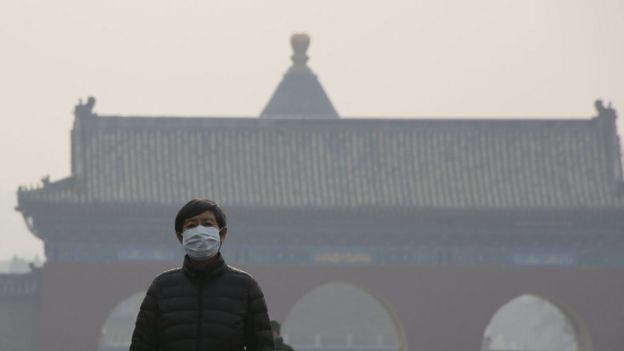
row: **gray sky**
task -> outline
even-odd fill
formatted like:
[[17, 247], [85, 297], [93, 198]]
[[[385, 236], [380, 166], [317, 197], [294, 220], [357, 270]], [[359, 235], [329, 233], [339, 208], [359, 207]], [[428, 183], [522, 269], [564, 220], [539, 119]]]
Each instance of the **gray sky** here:
[[98, 99], [95, 111], [101, 114], [146, 115], [258, 116], [290, 62], [289, 35], [302, 31], [311, 34], [310, 62], [341, 116], [448, 117], [588, 117], [594, 114], [593, 100], [600, 96], [624, 112], [624, 0], [611, 0], [200, 0], [119, 0], [97, 1], [75, 0], [1, 0], [0, 5], [0, 112], [5, 126], [0, 132], [0, 152], [4, 166], [0, 176], [0, 260], [15, 254], [30, 256], [41, 251], [41, 245], [30, 235], [14, 210], [17, 185], [35, 183], [46, 173], [54, 180], [70, 175], [69, 133], [73, 119], [71, 112], [78, 99], [93, 95]]

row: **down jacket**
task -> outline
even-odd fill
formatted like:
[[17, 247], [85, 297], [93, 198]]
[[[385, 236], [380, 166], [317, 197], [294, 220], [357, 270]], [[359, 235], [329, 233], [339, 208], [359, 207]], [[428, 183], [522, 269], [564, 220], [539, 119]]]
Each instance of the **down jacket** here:
[[274, 351], [274, 345], [270, 323], [263, 294], [257, 282], [249, 274], [226, 265], [220, 254], [208, 267], [199, 271], [190, 267], [188, 255], [185, 258], [183, 267], [166, 272], [155, 278], [148, 290], [140, 308], [132, 338], [130, 351], [238, 351], [245, 349], [249, 351]]

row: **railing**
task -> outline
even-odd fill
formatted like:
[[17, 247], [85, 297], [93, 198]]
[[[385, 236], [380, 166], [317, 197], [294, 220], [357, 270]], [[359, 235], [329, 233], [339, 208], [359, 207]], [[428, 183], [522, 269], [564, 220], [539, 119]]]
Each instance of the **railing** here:
[[314, 338], [314, 342], [310, 344], [294, 343], [288, 343], [288, 335], [284, 335], [284, 340], [297, 351], [345, 351], [349, 350], [360, 351], [397, 351], [401, 348], [397, 345], [390, 345], [386, 343], [383, 335], [377, 335], [374, 345], [370, 343], [366, 344], [357, 343], [354, 339], [353, 335], [351, 334], [346, 335], [345, 342], [344, 344], [334, 344], [323, 342], [322, 338], [320, 334], [316, 334]]

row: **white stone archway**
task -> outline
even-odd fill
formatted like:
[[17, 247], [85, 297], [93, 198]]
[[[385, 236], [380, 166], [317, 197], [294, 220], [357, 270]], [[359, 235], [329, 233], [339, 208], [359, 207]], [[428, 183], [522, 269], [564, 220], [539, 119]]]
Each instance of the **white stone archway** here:
[[298, 351], [331, 351], [335, 350], [386, 351], [403, 351], [407, 349], [404, 333], [393, 312], [381, 299], [363, 289], [351, 284], [343, 283], [328, 283], [317, 287], [301, 297], [289, 312], [282, 326], [282, 334], [286, 342], [292, 345]]
[[523, 294], [512, 299], [502, 306], [498, 310], [492, 317], [484, 333], [482, 350], [487, 351], [591, 351], [591, 345], [588, 334], [582, 323], [576, 315], [562, 306], [556, 304], [545, 298], [530, 294]]
[[131, 339], [140, 305], [145, 296], [146, 292], [140, 292], [132, 295], [118, 304], [111, 312], [105, 322], [102, 328], [98, 349], [100, 351], [127, 351], [130, 345]]

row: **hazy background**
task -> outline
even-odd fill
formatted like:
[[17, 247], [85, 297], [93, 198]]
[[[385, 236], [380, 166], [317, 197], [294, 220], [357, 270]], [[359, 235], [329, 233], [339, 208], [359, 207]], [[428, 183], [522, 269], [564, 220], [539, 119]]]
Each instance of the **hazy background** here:
[[[0, 261], [16, 255], [31, 258], [42, 253], [42, 246], [27, 230], [15, 209], [17, 186], [36, 183], [48, 173], [53, 181], [69, 175], [70, 159], [69, 134], [73, 120], [72, 111], [78, 99], [93, 95], [98, 99], [95, 109], [98, 114], [201, 116], [258, 116], [290, 63], [289, 36], [303, 30], [311, 35], [310, 63], [342, 117], [588, 117], [594, 115], [593, 102], [598, 96], [614, 103], [622, 116], [624, 109], [624, 1], [620, 0], [267, 0], [203, 0], [199, 1], [123, 0], [92, 1], [80, 0], [0, 0], [0, 114], [3, 123], [0, 129]], [[620, 131], [624, 126], [622, 119], [618, 120]]]

